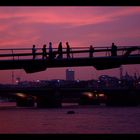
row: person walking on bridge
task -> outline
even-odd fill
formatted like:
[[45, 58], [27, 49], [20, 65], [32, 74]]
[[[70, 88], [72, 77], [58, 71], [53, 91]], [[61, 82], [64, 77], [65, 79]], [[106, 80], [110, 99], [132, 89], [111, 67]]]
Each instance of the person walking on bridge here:
[[113, 43], [112, 43], [111, 56], [117, 56], [117, 46]]
[[58, 46], [58, 58], [62, 58], [63, 57], [62, 46], [62, 42], [60, 42]]
[[36, 51], [37, 51], [35, 47], [35, 45], [33, 45], [32, 50], [33, 59], [35, 59], [36, 55]]
[[92, 45], [90, 45], [89, 56], [91, 59], [93, 56], [94, 49]]
[[66, 48], [67, 58], [70, 58], [70, 51], [71, 49], [68, 42], [66, 42]]
[[49, 42], [49, 58], [51, 61], [53, 57], [53, 53], [52, 42]]
[[42, 52], [42, 59], [46, 58], [47, 60], [47, 53], [46, 49], [46, 45], [47, 44], [43, 45]]

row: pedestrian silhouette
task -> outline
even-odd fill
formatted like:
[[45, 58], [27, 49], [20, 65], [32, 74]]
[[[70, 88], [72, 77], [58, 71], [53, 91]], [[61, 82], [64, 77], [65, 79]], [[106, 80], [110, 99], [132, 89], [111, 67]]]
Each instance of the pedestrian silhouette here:
[[53, 57], [53, 51], [52, 46], [52, 42], [49, 42], [49, 59], [52, 59]]
[[35, 59], [36, 55], [36, 50], [35, 45], [33, 45], [32, 50], [33, 59]]
[[62, 58], [63, 57], [62, 48], [62, 42], [60, 42], [58, 46], [58, 58]]
[[111, 56], [117, 56], [117, 46], [113, 43], [112, 43]]
[[43, 45], [42, 52], [42, 59], [46, 58], [47, 60], [47, 56], [46, 45]]
[[93, 56], [94, 49], [92, 45], [90, 45], [89, 57], [92, 58]]
[[66, 44], [66, 48], [67, 58], [70, 58], [70, 47], [67, 41]]

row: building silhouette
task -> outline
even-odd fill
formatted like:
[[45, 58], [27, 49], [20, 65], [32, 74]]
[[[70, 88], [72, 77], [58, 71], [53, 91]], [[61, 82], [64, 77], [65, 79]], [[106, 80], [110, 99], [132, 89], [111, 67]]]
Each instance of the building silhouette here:
[[75, 72], [74, 71], [70, 69], [66, 69], [66, 80], [70, 81], [74, 81], [75, 79]]

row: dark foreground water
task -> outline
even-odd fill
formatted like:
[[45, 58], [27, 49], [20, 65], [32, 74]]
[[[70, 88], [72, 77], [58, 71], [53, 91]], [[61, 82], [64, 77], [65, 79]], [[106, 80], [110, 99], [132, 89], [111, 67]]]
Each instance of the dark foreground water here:
[[[47, 109], [29, 108], [25, 108], [15, 107], [15, 103], [0, 103], [0, 133], [3, 134], [58, 134], [139, 134], [140, 132], [140, 106], [136, 107], [117, 107], [95, 106], [86, 106], [68, 105], [64, 105], [64, 107], [57, 109]], [[71, 110], [75, 112], [75, 114], [68, 114], [66, 113]]]

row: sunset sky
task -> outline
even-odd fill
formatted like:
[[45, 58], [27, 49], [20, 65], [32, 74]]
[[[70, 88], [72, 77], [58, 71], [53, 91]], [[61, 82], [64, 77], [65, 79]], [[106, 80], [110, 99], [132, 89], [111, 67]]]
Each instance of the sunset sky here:
[[[72, 47], [87, 47], [91, 45], [96, 47], [101, 46], [111, 46], [112, 42], [119, 46], [120, 45], [140, 45], [140, 6], [104, 6], [68, 6], [33, 6], [35, 7], [25, 6], [8, 7], [0, 6], [0, 48], [31, 48], [34, 43], [40, 49], [44, 44], [48, 44], [51, 40], [53, 47], [57, 47], [61, 40], [64, 48], [67, 40]], [[51, 79], [65, 79], [65, 72], [66, 68], [50, 68], [45, 71], [35, 73], [31, 74], [27, 74], [22, 70], [14, 70], [14, 77], [21, 77], [21, 80], [33, 80], [42, 79], [46, 80]], [[98, 71], [93, 67], [74, 67], [71, 69], [75, 70], [75, 75], [76, 79], [86, 80], [95, 78], [96, 79], [102, 74], [106, 74], [119, 77], [119, 68], [114, 69], [110, 70], [102, 70]], [[0, 83], [11, 83], [11, 78], [12, 70], [1, 70], [0, 73], [1, 74]], [[124, 73], [127, 71], [131, 76], [136, 71], [139, 75], [140, 65], [130, 65], [128, 66], [123, 66]]]

